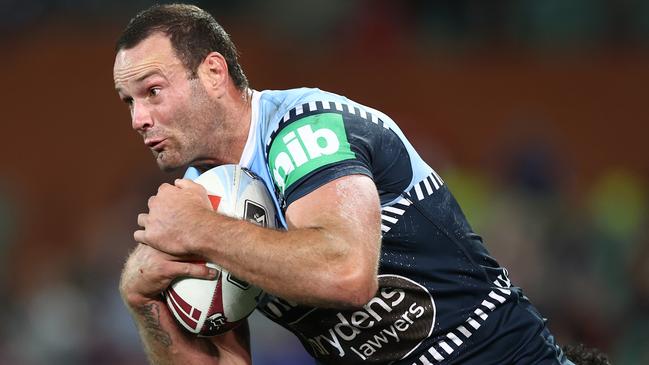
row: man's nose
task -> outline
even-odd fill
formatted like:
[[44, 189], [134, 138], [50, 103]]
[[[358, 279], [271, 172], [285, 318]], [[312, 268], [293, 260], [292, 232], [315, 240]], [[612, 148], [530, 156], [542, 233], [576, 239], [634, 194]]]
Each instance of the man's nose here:
[[153, 122], [150, 111], [146, 106], [140, 104], [134, 103], [133, 107], [132, 116], [132, 128], [137, 131], [145, 131], [153, 126]]

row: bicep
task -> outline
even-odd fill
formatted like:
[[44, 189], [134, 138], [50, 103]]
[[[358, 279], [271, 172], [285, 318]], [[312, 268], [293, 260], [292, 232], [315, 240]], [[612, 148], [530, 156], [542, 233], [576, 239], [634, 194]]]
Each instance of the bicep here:
[[318, 293], [320, 300], [324, 299], [327, 307], [345, 308], [362, 306], [375, 295], [378, 285], [377, 276], [381, 242], [380, 219], [380, 204], [377, 191], [372, 180], [365, 175], [351, 174], [332, 180], [319, 187], [290, 204], [286, 213], [289, 234], [295, 231], [292, 250], [298, 254], [303, 254], [301, 261], [308, 269], [308, 281], [315, 284], [309, 289]]
[[302, 228], [312, 228], [321, 229], [342, 239], [346, 242], [353, 243], [367, 242], [367, 249], [375, 250], [380, 240], [380, 205], [377, 191], [372, 179], [364, 175], [356, 174], [341, 177], [325, 184], [290, 204], [286, 213], [286, 217], [289, 229]]

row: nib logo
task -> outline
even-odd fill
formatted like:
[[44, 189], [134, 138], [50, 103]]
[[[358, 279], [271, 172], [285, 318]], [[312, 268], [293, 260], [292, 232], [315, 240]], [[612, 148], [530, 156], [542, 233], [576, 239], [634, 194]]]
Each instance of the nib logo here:
[[343, 118], [340, 114], [332, 113], [323, 113], [303, 118], [289, 124], [280, 131], [271, 143], [268, 159], [274, 181], [281, 192], [306, 175], [322, 167], [336, 162], [355, 158], [355, 154], [351, 150], [347, 137]]

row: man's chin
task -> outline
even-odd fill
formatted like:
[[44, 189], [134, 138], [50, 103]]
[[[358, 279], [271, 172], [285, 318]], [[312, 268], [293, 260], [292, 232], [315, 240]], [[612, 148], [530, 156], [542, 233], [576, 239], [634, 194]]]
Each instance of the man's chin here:
[[174, 160], [168, 158], [168, 156], [164, 156], [164, 152], [159, 154], [156, 157], [156, 162], [161, 171], [167, 172], [172, 172], [177, 170], [187, 165], [177, 161], [172, 161]]

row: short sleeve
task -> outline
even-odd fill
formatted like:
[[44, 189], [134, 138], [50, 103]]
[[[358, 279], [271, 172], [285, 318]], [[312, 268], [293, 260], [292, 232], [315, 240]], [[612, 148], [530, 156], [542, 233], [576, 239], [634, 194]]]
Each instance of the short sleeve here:
[[329, 182], [347, 175], [360, 174], [372, 177], [370, 162], [372, 153], [372, 142], [355, 132], [362, 126], [355, 116], [348, 113], [319, 111], [293, 118], [281, 124], [277, 131], [271, 137], [267, 148], [268, 164], [273, 181], [285, 206]]

